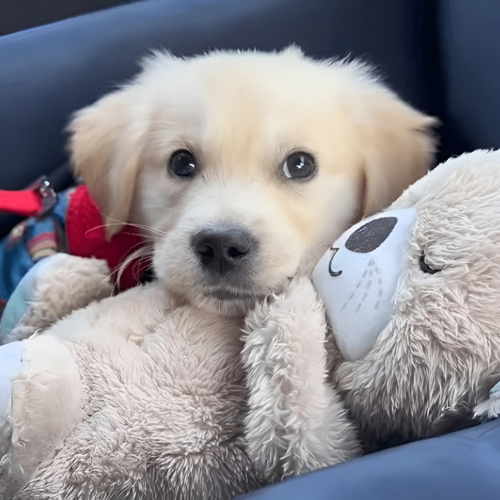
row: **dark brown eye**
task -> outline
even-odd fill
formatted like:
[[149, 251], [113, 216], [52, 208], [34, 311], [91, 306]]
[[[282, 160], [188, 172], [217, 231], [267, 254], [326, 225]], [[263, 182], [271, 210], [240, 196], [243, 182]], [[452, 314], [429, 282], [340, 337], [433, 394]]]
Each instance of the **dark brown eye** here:
[[193, 177], [196, 172], [197, 168], [196, 162], [193, 154], [186, 150], [180, 150], [173, 153], [169, 161], [169, 169], [172, 174], [178, 177], [187, 178]]
[[282, 169], [284, 174], [287, 179], [300, 180], [308, 180], [312, 178], [316, 171], [316, 166], [314, 158], [308, 153], [298, 151], [291, 154], [284, 161]]
[[423, 253], [420, 257], [419, 262], [420, 267], [423, 272], [430, 274], [434, 274], [442, 270], [440, 269], [436, 269], [432, 267], [426, 262], [425, 256]]

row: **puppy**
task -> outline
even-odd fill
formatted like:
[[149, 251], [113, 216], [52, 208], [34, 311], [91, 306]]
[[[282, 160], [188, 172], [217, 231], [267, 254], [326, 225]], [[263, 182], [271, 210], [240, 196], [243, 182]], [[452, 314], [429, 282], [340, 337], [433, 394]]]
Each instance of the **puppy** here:
[[[23, 440], [24, 429], [38, 429], [46, 423], [34, 411], [13, 425], [24, 448], [11, 452], [26, 484], [15, 499], [42, 498], [212, 498], [229, 498], [286, 476], [341, 462], [360, 453], [356, 435], [334, 388], [320, 382], [327, 373], [322, 310], [293, 292], [288, 297], [297, 319], [312, 311], [320, 325], [297, 339], [283, 339], [278, 323], [257, 335], [242, 337], [242, 329], [252, 330], [259, 319], [255, 314], [245, 322], [246, 315], [260, 300], [262, 316], [294, 275], [307, 274], [315, 260], [350, 223], [385, 206], [428, 169], [434, 147], [429, 130], [435, 122], [402, 102], [361, 63], [311, 61], [294, 48], [280, 53], [214, 53], [185, 60], [161, 52], [146, 60], [141, 74], [132, 82], [76, 114], [70, 126], [73, 162], [103, 212], [110, 238], [128, 221], [140, 226], [148, 237], [157, 281], [91, 304], [96, 292], [89, 286], [89, 305], [49, 327], [44, 334], [67, 346], [77, 364], [78, 382], [71, 385], [72, 400], [61, 397], [61, 384], [36, 385], [36, 373], [15, 382], [16, 392], [38, 396], [40, 401], [58, 400], [58, 411], [38, 443], [33, 432]], [[43, 310], [68, 311], [56, 297], [71, 301], [71, 280], [81, 282], [90, 272], [59, 271], [50, 284]], [[282, 348], [292, 342], [294, 349]]]
[[390, 204], [407, 186], [426, 172], [434, 149], [429, 131], [435, 121], [406, 105], [376, 79], [370, 69], [358, 62], [318, 62], [307, 58], [295, 47], [281, 53], [217, 52], [188, 60], [159, 52], [145, 61], [143, 72], [129, 84], [78, 113], [70, 125], [73, 159], [77, 173], [83, 177], [106, 219], [109, 237], [118, 231], [127, 220], [147, 228], [145, 233], [156, 236], [153, 252], [154, 269], [162, 284], [182, 302], [227, 315], [242, 315], [268, 294], [280, 291], [291, 276], [321, 255], [328, 244], [351, 223]]

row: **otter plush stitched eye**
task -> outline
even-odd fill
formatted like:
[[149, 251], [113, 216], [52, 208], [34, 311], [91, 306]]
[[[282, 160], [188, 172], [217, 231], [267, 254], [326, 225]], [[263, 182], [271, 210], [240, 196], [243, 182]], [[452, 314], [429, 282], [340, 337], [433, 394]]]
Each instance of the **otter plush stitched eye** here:
[[298, 151], [291, 154], [284, 161], [282, 169], [284, 174], [287, 179], [302, 180], [308, 180], [312, 178], [316, 171], [316, 166], [314, 158], [308, 153]]
[[186, 150], [180, 150], [173, 153], [169, 161], [169, 171], [174, 175], [178, 177], [188, 178], [193, 177], [196, 171], [197, 167], [195, 159], [192, 153]]
[[425, 254], [420, 255], [419, 263], [420, 267], [423, 272], [430, 274], [434, 274], [442, 270], [440, 269], [436, 269], [430, 266], [426, 261]]

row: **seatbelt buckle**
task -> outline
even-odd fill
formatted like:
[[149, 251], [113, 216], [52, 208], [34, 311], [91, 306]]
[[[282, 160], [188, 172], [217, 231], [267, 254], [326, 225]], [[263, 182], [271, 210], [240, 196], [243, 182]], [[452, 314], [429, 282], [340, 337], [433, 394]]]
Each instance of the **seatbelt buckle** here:
[[56, 205], [57, 201], [57, 194], [51, 186], [50, 182], [46, 176], [42, 176], [36, 181], [30, 185], [27, 189], [35, 192], [39, 195], [41, 203], [40, 207], [35, 216], [38, 217], [45, 215], [48, 212]]

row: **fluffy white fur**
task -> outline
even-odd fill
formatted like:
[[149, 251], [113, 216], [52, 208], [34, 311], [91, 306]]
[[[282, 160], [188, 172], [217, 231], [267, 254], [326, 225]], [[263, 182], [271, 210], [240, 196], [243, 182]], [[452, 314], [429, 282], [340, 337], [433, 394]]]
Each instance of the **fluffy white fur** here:
[[[71, 352], [77, 365], [83, 397], [82, 415], [58, 406], [69, 432], [62, 445], [51, 451], [36, 471], [29, 469], [23, 479], [29, 481], [15, 499], [51, 499], [228, 498], [284, 476], [334, 464], [359, 453], [356, 437], [335, 390], [328, 382], [323, 313], [308, 282], [290, 278], [304, 272], [349, 223], [392, 202], [406, 186], [426, 172], [434, 146], [427, 129], [435, 122], [402, 102], [359, 63], [311, 61], [294, 48], [280, 53], [214, 53], [186, 60], [159, 53], [145, 62], [143, 72], [132, 82], [77, 114], [71, 125], [71, 144], [76, 171], [82, 175], [106, 218], [108, 236], [114, 234], [128, 220], [143, 228], [149, 239], [157, 281], [80, 309], [47, 329], [40, 338], [53, 338]], [[209, 283], [190, 242], [199, 230], [234, 224], [242, 225], [259, 242], [245, 286]], [[281, 168], [286, 157], [297, 149], [314, 155], [317, 174], [305, 183], [286, 179]], [[166, 168], [171, 154], [178, 149], [189, 149], [196, 157], [200, 172], [190, 180], [174, 178]], [[47, 304], [32, 304], [64, 315], [76, 305], [63, 281], [48, 278], [54, 299], [46, 295]], [[109, 294], [108, 282], [90, 283], [87, 273], [79, 278], [88, 285], [87, 301]], [[41, 428], [46, 417], [44, 410], [33, 413], [29, 428]], [[285, 290], [280, 298], [267, 298], [244, 323], [246, 316], [259, 300]], [[68, 280], [78, 279], [78, 268], [67, 265]], [[11, 424], [23, 433], [23, 422], [17, 419]], [[225, 299], [213, 297], [214, 290], [228, 294]], [[265, 321], [271, 313], [279, 319], [272, 324]], [[53, 367], [54, 380], [65, 375]], [[35, 372], [23, 382], [27, 391]]]

